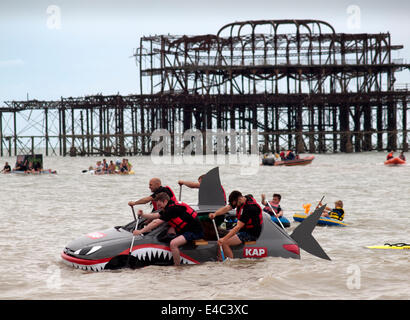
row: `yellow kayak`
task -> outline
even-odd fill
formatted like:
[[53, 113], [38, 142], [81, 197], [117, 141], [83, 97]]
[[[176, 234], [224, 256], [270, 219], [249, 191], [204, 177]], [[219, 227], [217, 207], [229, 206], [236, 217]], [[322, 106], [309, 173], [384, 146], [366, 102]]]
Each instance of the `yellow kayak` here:
[[406, 250], [410, 250], [410, 244], [401, 243], [391, 244], [386, 243], [386, 244], [379, 246], [366, 246], [367, 248], [374, 249], [393, 249]]

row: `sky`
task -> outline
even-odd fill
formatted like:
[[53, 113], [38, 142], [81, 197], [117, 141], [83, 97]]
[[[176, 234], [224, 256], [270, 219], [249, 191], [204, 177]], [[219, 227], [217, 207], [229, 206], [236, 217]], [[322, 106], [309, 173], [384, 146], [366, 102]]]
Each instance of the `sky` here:
[[[344, 0], [334, 2], [321, 0], [300, 1], [252, 0], [200, 0], [146, 0], [122, 1], [102, 0], [98, 1], [60, 0], [1, 0], [0, 6], [0, 107], [4, 105], [3, 101], [34, 99], [43, 100], [54, 100], [63, 97], [76, 97], [101, 93], [106, 95], [118, 93], [124, 95], [139, 93], [138, 70], [133, 54], [142, 36], [165, 34], [186, 35], [216, 34], [222, 26], [235, 21], [289, 19], [314, 19], [323, 20], [331, 24], [338, 33], [370, 33], [391, 32], [393, 44], [405, 45], [400, 53], [395, 53], [393, 58], [403, 58], [410, 64], [410, 21], [408, 17], [410, 10], [410, 1]], [[397, 78], [397, 83], [410, 83], [410, 71], [404, 71]], [[353, 16], [352, 9], [360, 8], [360, 14]], [[351, 20], [359, 16], [359, 20]]]

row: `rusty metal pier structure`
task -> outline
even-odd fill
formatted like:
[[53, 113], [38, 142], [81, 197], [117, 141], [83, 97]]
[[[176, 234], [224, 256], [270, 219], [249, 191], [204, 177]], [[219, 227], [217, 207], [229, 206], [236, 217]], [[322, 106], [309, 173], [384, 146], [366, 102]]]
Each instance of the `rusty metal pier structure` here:
[[410, 85], [396, 83], [397, 73], [410, 71], [410, 64], [393, 56], [404, 46], [392, 44], [390, 33], [364, 34], [337, 33], [329, 23], [316, 20], [264, 20], [236, 22], [225, 25], [215, 34], [191, 36], [159, 35], [141, 37], [135, 55], [139, 77], [139, 93], [131, 95], [96, 95], [74, 98], [62, 98], [56, 101], [6, 101], [0, 109], [0, 156], [30, 151], [40, 147], [48, 154], [64, 155], [88, 155], [101, 154], [128, 155], [149, 154], [155, 144], [151, 137], [154, 130], [165, 129], [172, 133], [194, 129], [203, 133], [218, 129], [227, 131], [258, 130], [258, 147], [261, 152], [277, 152], [283, 149], [293, 149], [299, 153], [354, 152], [377, 150], [408, 150], [410, 119], [408, 104], [410, 97]]

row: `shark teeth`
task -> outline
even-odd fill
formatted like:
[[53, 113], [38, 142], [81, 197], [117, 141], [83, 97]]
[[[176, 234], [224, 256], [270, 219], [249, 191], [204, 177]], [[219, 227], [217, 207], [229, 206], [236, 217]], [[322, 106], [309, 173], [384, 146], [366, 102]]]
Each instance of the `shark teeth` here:
[[86, 271], [91, 271], [98, 272], [103, 271], [107, 262], [103, 263], [96, 264], [92, 265], [84, 265], [71, 262], [67, 261], [63, 259], [64, 263], [77, 269], [80, 269]]
[[[172, 253], [169, 249], [165, 249], [152, 247], [149, 247], [145, 248], [140, 248], [133, 251], [132, 251], [131, 255], [138, 259], [140, 261], [148, 262], [152, 262], [154, 265], [156, 261], [161, 260], [165, 260], [172, 261], [173, 259]], [[194, 262], [182, 256], [180, 258], [180, 263], [183, 264], [195, 264]]]

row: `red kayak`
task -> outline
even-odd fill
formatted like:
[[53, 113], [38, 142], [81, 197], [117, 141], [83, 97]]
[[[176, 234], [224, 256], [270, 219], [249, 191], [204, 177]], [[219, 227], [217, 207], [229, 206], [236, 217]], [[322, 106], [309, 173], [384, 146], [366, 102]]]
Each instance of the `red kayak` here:
[[276, 166], [280, 166], [284, 165], [287, 166], [306, 165], [310, 164], [313, 161], [314, 157], [315, 156], [309, 156], [303, 158], [291, 160], [277, 161], [273, 164]]
[[397, 157], [390, 159], [385, 161], [384, 164], [387, 165], [396, 165], [405, 164], [406, 162], [406, 161], [401, 159]]

